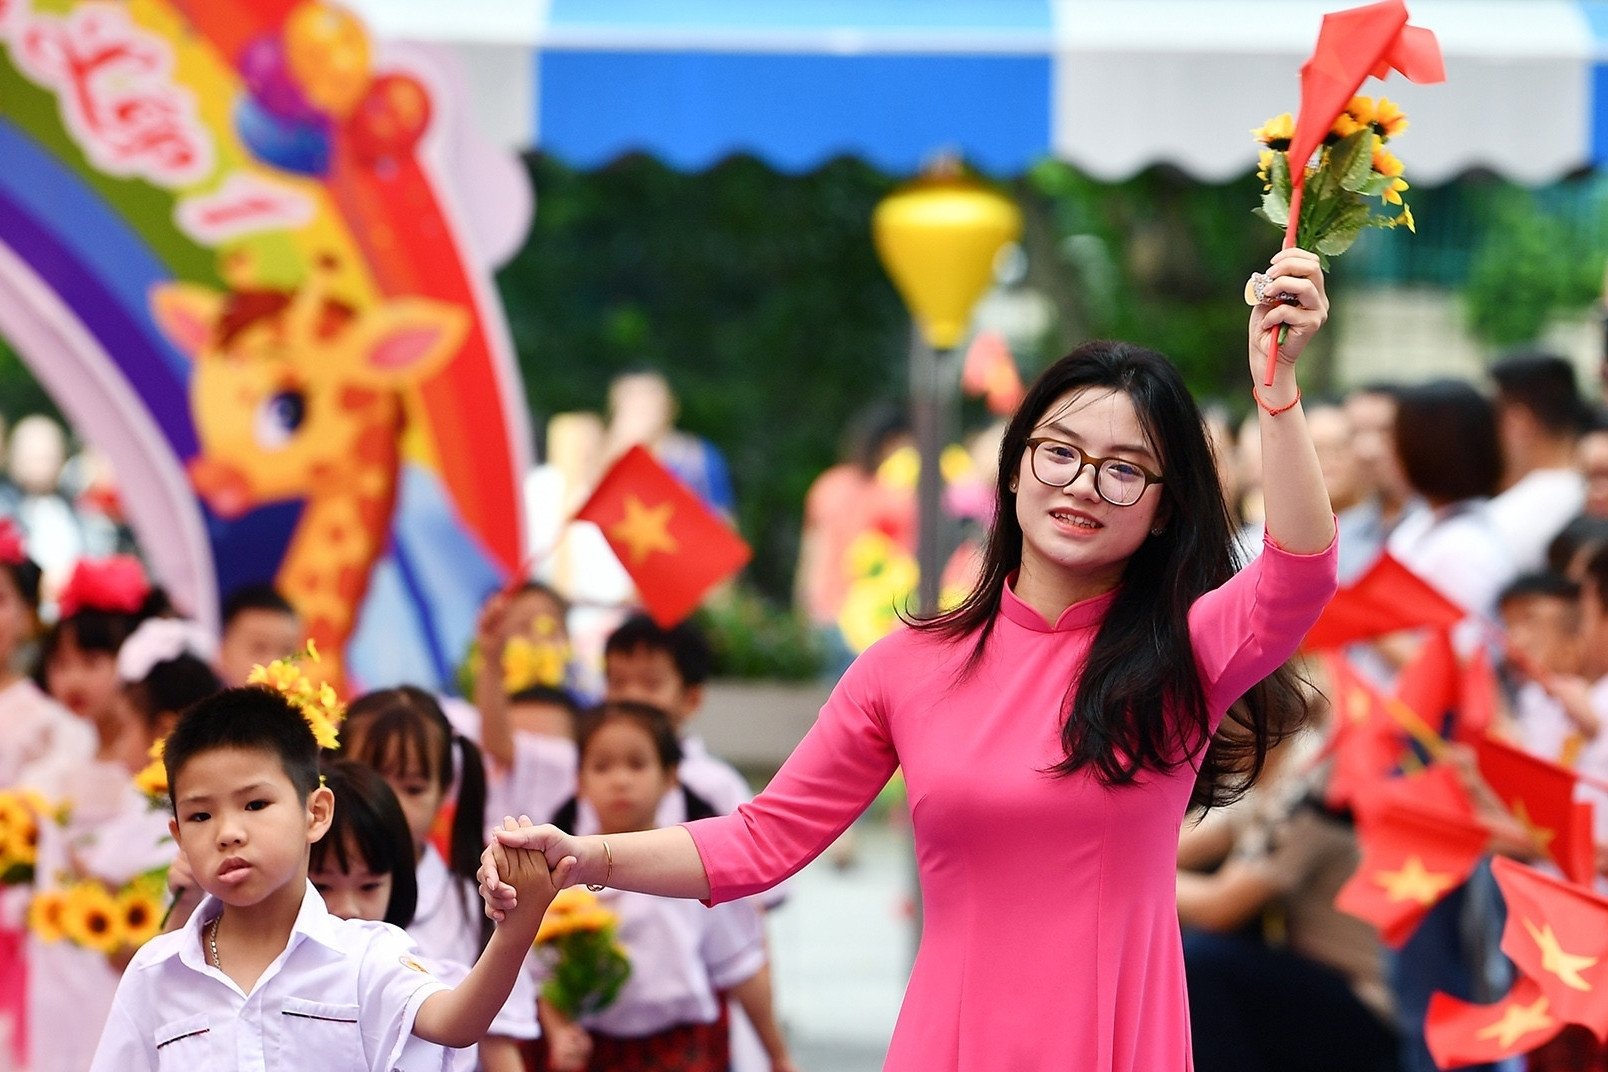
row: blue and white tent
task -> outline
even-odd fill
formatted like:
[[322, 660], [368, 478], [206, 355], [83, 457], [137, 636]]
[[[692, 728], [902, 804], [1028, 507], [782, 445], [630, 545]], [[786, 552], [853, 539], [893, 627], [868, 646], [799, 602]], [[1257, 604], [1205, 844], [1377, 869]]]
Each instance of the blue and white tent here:
[[[1119, 178], [1156, 163], [1169, 163], [1205, 180], [1225, 179], [1255, 165], [1249, 131], [1270, 115], [1297, 109], [1298, 66], [1313, 47], [1321, 14], [1354, 0], [459, 0], [351, 0], [382, 39], [440, 45], [460, 55], [481, 125], [503, 144], [549, 152], [581, 167], [599, 166], [627, 152], [646, 152], [682, 169], [701, 169], [735, 153], [752, 153], [779, 169], [799, 172], [848, 153], [896, 174], [915, 172], [936, 153], [956, 152], [986, 172], [1014, 175], [1046, 156], [1064, 159], [1100, 178]], [[1436, 31], [1446, 57], [1447, 84], [1417, 87], [1398, 78], [1363, 89], [1401, 102], [1413, 122], [1400, 147], [1415, 182], [1437, 182], [1479, 166], [1531, 184], [1608, 161], [1608, 0], [1410, 0], [1413, 22]]]

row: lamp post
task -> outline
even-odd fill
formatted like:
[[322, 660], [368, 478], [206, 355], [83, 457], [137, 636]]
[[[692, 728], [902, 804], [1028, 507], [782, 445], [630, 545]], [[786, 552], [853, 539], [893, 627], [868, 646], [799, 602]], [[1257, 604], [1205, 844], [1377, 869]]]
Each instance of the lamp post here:
[[931, 616], [938, 608], [940, 578], [947, 552], [941, 498], [940, 453], [953, 434], [959, 374], [957, 348], [965, 336], [974, 307], [990, 287], [999, 250], [1020, 236], [1022, 215], [1011, 200], [949, 166], [904, 185], [884, 199], [873, 212], [872, 227], [876, 251], [915, 321], [911, 353], [911, 410], [920, 461], [917, 501], [918, 614]]

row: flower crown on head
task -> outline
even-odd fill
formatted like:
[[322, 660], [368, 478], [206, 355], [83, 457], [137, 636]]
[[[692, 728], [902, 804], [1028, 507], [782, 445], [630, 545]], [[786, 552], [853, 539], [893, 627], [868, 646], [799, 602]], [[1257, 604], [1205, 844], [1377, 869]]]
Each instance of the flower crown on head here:
[[22, 565], [29, 560], [22, 530], [12, 518], [0, 518], [0, 564], [14, 567]]
[[247, 683], [273, 689], [281, 694], [298, 709], [312, 730], [321, 748], [334, 749], [339, 746], [337, 727], [345, 716], [346, 708], [333, 687], [328, 682], [315, 682], [300, 665], [303, 660], [318, 664], [320, 657], [313, 640], [309, 638], [303, 650], [268, 664], [254, 666], [247, 677]]
[[84, 559], [79, 561], [57, 598], [59, 617], [67, 618], [84, 610], [96, 610], [109, 613], [134, 614], [140, 610], [151, 592], [150, 583], [139, 560], [130, 555], [117, 555], [98, 560]]

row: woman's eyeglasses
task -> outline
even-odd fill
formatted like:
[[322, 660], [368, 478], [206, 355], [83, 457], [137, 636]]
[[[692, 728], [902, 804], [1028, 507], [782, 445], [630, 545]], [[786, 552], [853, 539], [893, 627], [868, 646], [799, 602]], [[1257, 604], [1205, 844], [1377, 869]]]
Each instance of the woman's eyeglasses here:
[[1042, 483], [1053, 488], [1063, 488], [1073, 483], [1087, 465], [1095, 470], [1095, 489], [1100, 498], [1114, 506], [1131, 506], [1139, 500], [1148, 486], [1163, 482], [1162, 477], [1133, 462], [1120, 459], [1094, 457], [1074, 446], [1057, 440], [1042, 438], [1031, 438], [1026, 441], [1033, 475]]

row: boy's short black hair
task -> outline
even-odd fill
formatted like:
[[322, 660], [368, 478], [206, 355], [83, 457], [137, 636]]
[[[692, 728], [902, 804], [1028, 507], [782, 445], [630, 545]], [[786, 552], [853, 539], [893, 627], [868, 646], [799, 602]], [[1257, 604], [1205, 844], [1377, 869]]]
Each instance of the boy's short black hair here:
[[574, 717], [578, 717], [581, 710], [580, 705], [568, 690], [557, 686], [539, 684], [526, 687], [510, 694], [507, 698], [508, 704], [540, 704], [561, 707]]
[[1504, 607], [1511, 602], [1528, 598], [1551, 598], [1573, 602], [1579, 598], [1580, 586], [1562, 574], [1548, 570], [1522, 574], [1509, 583], [1499, 594], [1498, 607]]
[[224, 690], [202, 700], [186, 710], [165, 742], [163, 757], [169, 788], [170, 804], [175, 805], [179, 774], [187, 763], [198, 755], [223, 748], [252, 749], [274, 754], [303, 804], [319, 784], [319, 744], [301, 712], [279, 692], [260, 686], [244, 686]]
[[589, 743], [604, 726], [613, 721], [629, 721], [644, 729], [653, 741], [655, 752], [663, 768], [669, 770], [677, 768], [685, 756], [669, 715], [658, 707], [640, 702], [615, 700], [603, 702], [588, 710], [577, 723], [576, 734], [578, 755], [583, 763]]
[[1568, 522], [1549, 543], [1547, 550], [1547, 567], [1551, 572], [1566, 573], [1570, 571], [1578, 555], [1585, 550], [1591, 550], [1608, 543], [1608, 519], [1580, 515]]
[[684, 686], [689, 687], [701, 685], [711, 676], [713, 655], [709, 644], [702, 630], [691, 621], [684, 621], [669, 629], [663, 628], [646, 615], [639, 613], [630, 617], [608, 636], [603, 654], [627, 654], [644, 649], [663, 652], [669, 655]]
[[222, 631], [227, 631], [235, 619], [243, 613], [251, 611], [265, 611], [294, 617], [298, 614], [295, 608], [276, 587], [269, 583], [248, 584], [232, 591], [222, 604], [220, 618]]

